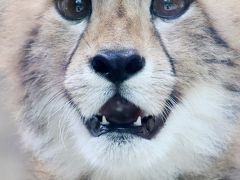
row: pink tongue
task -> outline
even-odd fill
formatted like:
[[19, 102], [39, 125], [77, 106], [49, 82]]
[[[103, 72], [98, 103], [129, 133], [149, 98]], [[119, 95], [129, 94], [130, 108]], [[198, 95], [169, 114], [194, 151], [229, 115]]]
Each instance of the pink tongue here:
[[115, 124], [125, 125], [130, 124], [135, 122], [140, 115], [141, 117], [142, 112], [139, 108], [125, 99], [118, 95], [117, 95], [113, 97], [101, 108], [100, 113], [107, 118], [108, 121]]

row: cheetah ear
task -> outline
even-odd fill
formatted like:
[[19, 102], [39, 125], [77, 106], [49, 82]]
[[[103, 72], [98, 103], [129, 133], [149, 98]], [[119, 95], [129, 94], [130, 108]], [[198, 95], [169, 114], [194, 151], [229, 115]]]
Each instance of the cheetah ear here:
[[213, 25], [225, 41], [232, 47], [236, 49], [240, 50], [240, 41], [235, 37], [240, 37], [240, 15], [239, 11], [240, 5], [240, 1], [238, 0], [231, 0], [231, 3], [229, 3], [229, 0], [220, 0], [222, 1], [215, 0], [210, 0], [212, 1], [206, 0], [198, 0], [198, 1], [205, 11], [209, 17]]

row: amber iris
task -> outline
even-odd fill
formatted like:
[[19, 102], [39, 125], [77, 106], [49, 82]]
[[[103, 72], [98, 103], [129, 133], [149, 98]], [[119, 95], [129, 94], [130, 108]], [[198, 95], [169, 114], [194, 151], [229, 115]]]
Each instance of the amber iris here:
[[192, 1], [193, 0], [153, 0], [152, 3], [151, 10], [153, 15], [164, 19], [175, 19], [179, 17], [183, 14], [185, 13]]
[[91, 0], [56, 0], [56, 6], [58, 11], [65, 19], [77, 21], [75, 20], [82, 20], [90, 16], [91, 15], [92, 7]]

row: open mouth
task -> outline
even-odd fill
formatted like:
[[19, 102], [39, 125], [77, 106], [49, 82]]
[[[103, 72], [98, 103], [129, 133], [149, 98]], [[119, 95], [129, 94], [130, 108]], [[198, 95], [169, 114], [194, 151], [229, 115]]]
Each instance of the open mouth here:
[[115, 95], [102, 107], [98, 114], [87, 120], [85, 124], [92, 136], [97, 137], [109, 133], [113, 132], [120, 133], [126, 133], [130, 134], [147, 139], [152, 139], [159, 131], [164, 125], [169, 114], [171, 110], [170, 105], [172, 104], [168, 104], [161, 115], [157, 117], [150, 115], [146, 115], [143, 110], [138, 107], [132, 103], [128, 101], [119, 95]]

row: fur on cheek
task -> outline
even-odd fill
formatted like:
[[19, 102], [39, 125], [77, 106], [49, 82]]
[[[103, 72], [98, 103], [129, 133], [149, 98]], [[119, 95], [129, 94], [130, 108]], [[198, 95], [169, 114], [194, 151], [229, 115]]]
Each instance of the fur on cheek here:
[[[138, 178], [142, 177], [155, 179], [160, 177], [164, 179], [173, 178], [173, 176], [182, 172], [186, 172], [200, 174], [206, 172], [218, 158], [222, 156], [227, 149], [232, 139], [233, 133], [236, 127], [236, 118], [229, 121], [226, 117], [227, 111], [225, 105], [233, 99], [227, 97], [223, 92], [220, 87], [203, 83], [188, 91], [181, 104], [175, 107], [165, 126], [156, 138], [151, 141], [147, 141], [139, 139], [135, 139], [120, 145], [115, 144], [104, 137], [97, 139], [92, 139], [79, 146], [79, 153], [83, 155], [94, 171], [93, 175], [94, 179], [99, 179], [110, 178], [118, 179], [120, 174], [124, 174], [125, 179]], [[79, 134], [79, 139], [81, 138]]]

